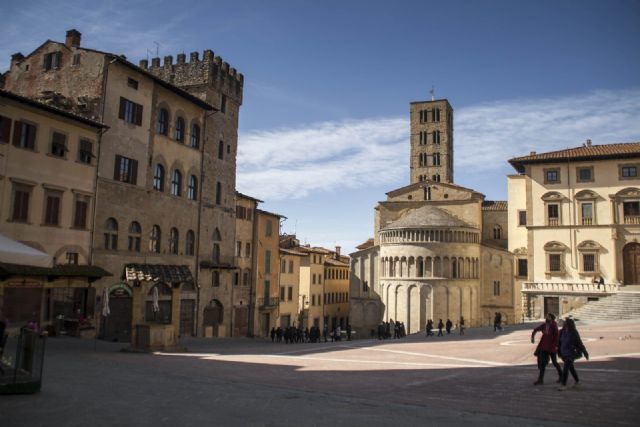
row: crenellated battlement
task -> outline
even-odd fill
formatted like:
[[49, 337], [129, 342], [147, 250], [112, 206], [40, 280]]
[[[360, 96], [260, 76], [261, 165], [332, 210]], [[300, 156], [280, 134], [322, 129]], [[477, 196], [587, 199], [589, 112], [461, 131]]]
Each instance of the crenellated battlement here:
[[164, 56], [162, 63], [159, 57], [152, 58], [150, 66], [148, 60], [140, 60], [139, 67], [175, 85], [185, 89], [205, 85], [218, 90], [242, 104], [244, 76], [224, 61], [211, 50], [207, 49], [202, 53], [202, 60], [198, 51], [190, 52], [188, 63], [185, 53], [177, 54], [175, 63], [172, 55]]

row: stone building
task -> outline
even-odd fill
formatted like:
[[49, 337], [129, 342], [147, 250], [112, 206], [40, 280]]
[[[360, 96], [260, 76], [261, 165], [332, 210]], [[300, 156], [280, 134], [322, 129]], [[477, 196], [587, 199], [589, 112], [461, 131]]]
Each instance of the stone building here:
[[12, 265], [0, 260], [0, 308], [12, 327], [18, 327], [33, 319], [42, 325], [55, 324], [59, 316], [66, 318], [77, 327], [79, 318], [92, 318], [95, 313], [95, 289], [92, 282], [107, 274], [102, 269], [89, 267], [93, 256], [91, 243], [96, 193], [96, 168], [95, 155], [99, 149], [102, 133], [107, 129], [103, 124], [0, 89], [0, 235], [18, 241], [48, 256], [49, 262], [35, 267], [27, 263], [28, 256], [16, 256], [14, 261], [21, 265]]
[[[158, 276], [157, 285], [161, 295], [169, 295], [167, 304], [160, 304], [159, 311], [150, 312], [153, 289], [145, 295], [140, 307], [147, 322], [172, 323], [179, 314], [179, 333], [183, 335], [204, 334], [227, 336], [233, 331], [223, 320], [232, 318], [234, 281], [237, 277], [234, 255], [236, 214], [235, 176], [236, 166], [238, 113], [242, 100], [243, 77], [208, 49], [200, 60], [198, 53], [192, 53], [188, 63], [184, 54], [178, 55], [176, 64], [169, 55], [161, 66], [159, 57], [134, 65], [123, 56], [81, 47], [81, 33], [70, 29], [64, 43], [48, 40], [26, 57], [20, 54], [13, 55], [10, 69], [3, 77], [6, 90], [94, 119], [109, 127], [95, 155], [98, 168], [91, 263], [114, 273], [114, 277], [96, 282], [98, 296], [103, 288], [111, 293], [112, 314], [104, 322], [102, 334], [107, 339], [130, 340], [132, 331], [132, 290], [140, 283], [128, 279], [127, 268], [141, 272], [157, 270], [146, 266], [165, 266], [164, 275]], [[178, 293], [166, 291], [165, 287], [180, 289]], [[181, 274], [185, 265], [190, 274]]]
[[[509, 161], [518, 174], [508, 176], [509, 211], [508, 216], [509, 238], [509, 250], [515, 254], [515, 279], [523, 291], [523, 314], [529, 318], [540, 318], [549, 312], [562, 315], [587, 302], [617, 291], [620, 286], [640, 285], [640, 143], [594, 145], [589, 140], [582, 146], [551, 152], [529, 154]], [[592, 283], [602, 277], [605, 287]]]
[[288, 249], [280, 247], [280, 290], [279, 313], [279, 326], [284, 328], [293, 325], [298, 326], [304, 324], [303, 313], [303, 308], [309, 306], [310, 302], [307, 295], [300, 293], [300, 274], [302, 261], [306, 258], [307, 254], [295, 249]]
[[451, 319], [455, 324], [464, 316], [466, 326], [490, 325], [496, 312], [501, 312], [503, 321], [511, 323], [519, 318], [519, 300], [513, 286], [512, 257], [507, 250], [507, 204], [503, 201], [487, 201], [482, 193], [453, 184], [453, 110], [447, 99], [410, 103], [410, 185], [388, 192], [387, 199], [376, 206], [374, 214], [374, 239], [362, 245], [351, 255], [350, 316], [353, 328], [366, 334], [382, 320], [404, 321], [408, 333], [413, 333], [423, 329], [428, 319]]

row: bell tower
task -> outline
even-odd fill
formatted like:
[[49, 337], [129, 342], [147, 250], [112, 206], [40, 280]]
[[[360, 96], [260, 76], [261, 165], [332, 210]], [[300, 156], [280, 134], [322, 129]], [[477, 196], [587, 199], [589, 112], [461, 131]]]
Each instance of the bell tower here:
[[454, 176], [453, 171], [453, 110], [447, 99], [435, 100], [428, 101], [419, 101], [410, 103], [410, 174], [411, 184], [426, 180], [430, 180], [438, 182], [453, 183]]

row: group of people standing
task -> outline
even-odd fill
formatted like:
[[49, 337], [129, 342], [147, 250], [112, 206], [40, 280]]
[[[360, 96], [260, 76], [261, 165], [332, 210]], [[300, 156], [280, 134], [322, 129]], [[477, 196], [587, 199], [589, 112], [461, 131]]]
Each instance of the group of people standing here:
[[[445, 328], [447, 334], [450, 334], [453, 327], [453, 323], [449, 318], [444, 324], [442, 319], [439, 319], [437, 326], [438, 331], [437, 336], [443, 336], [443, 328]], [[435, 335], [434, 331], [433, 333], [434, 327], [433, 320], [429, 319], [426, 325], [426, 335], [427, 337]], [[460, 317], [459, 323], [455, 326], [459, 331], [459, 335], [464, 335], [465, 326], [465, 322], [464, 317]]]
[[[300, 343], [311, 343], [328, 342], [329, 338], [332, 342], [341, 340], [342, 331], [340, 326], [336, 326], [330, 333], [328, 325], [324, 326], [322, 334], [319, 327], [314, 325], [310, 328], [302, 328], [302, 326], [297, 327], [293, 325], [285, 328], [279, 327], [272, 327], [270, 334], [272, 342], [283, 342], [287, 344]], [[347, 324], [346, 329], [347, 340], [351, 340], [351, 333], [352, 333], [350, 324]]]
[[[404, 323], [399, 321], [394, 322], [391, 318], [388, 323], [383, 321], [377, 326], [377, 337], [379, 340], [392, 338], [397, 339], [402, 338], [406, 336], [406, 331]], [[371, 338], [375, 338], [375, 331], [371, 329]]]
[[[574, 320], [568, 317], [564, 320], [562, 328], [560, 331], [553, 314], [549, 313], [545, 318], [546, 322], [533, 329], [531, 336], [531, 342], [535, 344], [535, 336], [537, 332], [541, 332], [542, 336], [536, 348], [534, 354], [537, 358], [537, 362], [539, 373], [538, 377], [533, 385], [542, 385], [544, 381], [545, 370], [550, 360], [558, 373], [558, 379], [556, 382], [560, 384], [559, 390], [565, 390], [570, 372], [574, 380], [574, 387], [579, 384], [579, 379], [574, 366], [574, 361], [584, 356], [588, 361], [589, 355], [581, 339], [576, 327]], [[559, 355], [563, 362], [563, 366], [561, 369], [556, 356]]]

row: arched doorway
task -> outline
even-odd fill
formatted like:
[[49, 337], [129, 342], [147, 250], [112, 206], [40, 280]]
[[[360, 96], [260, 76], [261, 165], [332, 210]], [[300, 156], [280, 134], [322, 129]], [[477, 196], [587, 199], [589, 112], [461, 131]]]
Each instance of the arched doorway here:
[[219, 335], [219, 327], [223, 322], [223, 316], [224, 312], [222, 303], [214, 298], [204, 310], [204, 317], [203, 321], [205, 330], [205, 336], [218, 337]]
[[640, 285], [640, 243], [628, 243], [623, 249], [623, 258], [624, 280], [624, 285]]
[[104, 318], [104, 327], [102, 336], [104, 340], [118, 342], [130, 342], [131, 338], [132, 316], [132, 293], [130, 288], [125, 284], [120, 283], [109, 288], [109, 308], [110, 312], [108, 316]]

